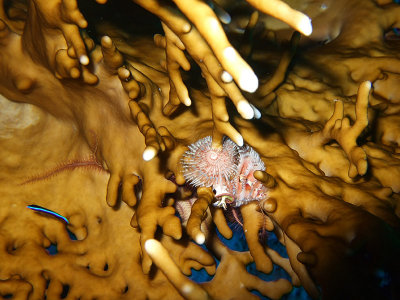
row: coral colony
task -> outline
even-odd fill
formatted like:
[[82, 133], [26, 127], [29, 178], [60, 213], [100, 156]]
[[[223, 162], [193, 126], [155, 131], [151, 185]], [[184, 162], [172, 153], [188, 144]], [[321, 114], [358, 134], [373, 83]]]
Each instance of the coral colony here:
[[391, 0], [12, 0], [1, 0], [0, 5], [0, 299], [80, 299], [117, 300], [168, 299], [400, 299], [400, 3]]

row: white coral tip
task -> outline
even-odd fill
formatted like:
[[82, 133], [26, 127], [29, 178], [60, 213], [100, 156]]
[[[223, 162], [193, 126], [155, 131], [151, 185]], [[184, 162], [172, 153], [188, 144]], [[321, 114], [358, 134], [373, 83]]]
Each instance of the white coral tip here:
[[201, 245], [202, 244], [205, 242], [205, 235], [202, 233], [198, 233], [195, 238], [196, 243]]
[[305, 16], [299, 21], [298, 25], [297, 23], [297, 28], [303, 35], [307, 36], [311, 35], [312, 31], [313, 31], [312, 27], [311, 20], [309, 17]]
[[232, 140], [240, 147], [242, 147], [244, 145], [244, 141], [242, 135], [238, 134], [234, 136], [233, 135]]
[[193, 291], [193, 286], [189, 284], [184, 284], [181, 289], [182, 294], [186, 295], [190, 295]]
[[253, 109], [254, 113], [254, 118], [256, 119], [260, 119], [262, 115], [261, 114], [261, 113], [254, 105], [250, 104]]
[[252, 119], [254, 116], [254, 111], [253, 109], [247, 100], [240, 100], [237, 105], [237, 109], [241, 116], [245, 119]]
[[89, 59], [87, 55], [81, 55], [79, 59], [80, 63], [83, 65], [88, 65], [89, 63]]
[[190, 98], [188, 97], [183, 100], [185, 102], [183, 102], [185, 106], [190, 106], [192, 102]]
[[252, 93], [256, 91], [258, 87], [258, 78], [252, 70], [245, 68], [241, 73], [239, 77], [239, 81], [238, 83], [240, 88], [245, 91]]
[[156, 149], [153, 147], [150, 146], [146, 148], [143, 153], [143, 158], [145, 161], [149, 161], [155, 157], [157, 153]]
[[221, 75], [221, 80], [225, 83], [227, 83], [232, 82], [233, 78], [232, 77], [227, 71], [223, 71]]
[[149, 255], [154, 254], [156, 253], [159, 247], [159, 242], [154, 239], [148, 239], [145, 243], [145, 249], [146, 251]]

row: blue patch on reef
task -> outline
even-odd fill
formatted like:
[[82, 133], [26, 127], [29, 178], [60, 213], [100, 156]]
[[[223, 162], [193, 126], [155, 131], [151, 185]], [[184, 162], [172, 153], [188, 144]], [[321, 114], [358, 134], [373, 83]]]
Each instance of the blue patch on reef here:
[[[248, 251], [248, 247], [242, 227], [236, 227], [233, 231], [233, 237], [229, 239], [224, 238], [217, 230], [217, 234], [221, 241], [232, 250], [241, 252]], [[255, 263], [252, 263], [247, 266], [247, 271], [265, 281], [272, 281], [284, 278], [290, 281], [290, 276], [281, 267], [274, 264], [273, 270], [269, 275], [256, 270]], [[276, 235], [272, 232], [268, 232], [267, 235], [266, 244], [271, 248], [278, 252], [281, 256], [287, 258], [288, 256], [285, 247], [280, 244]], [[307, 300], [311, 299], [310, 297], [302, 287], [294, 287], [291, 292], [283, 297], [284, 300]], [[208, 275], [204, 269], [197, 271], [192, 268], [192, 275], [189, 277], [194, 281], [200, 283], [211, 281], [213, 276]], [[270, 299], [260, 294], [258, 291], [252, 291], [252, 293], [263, 299]], [[218, 266], [219, 262], [214, 256]], [[203, 244], [202, 246], [203, 249], [207, 250]]]
[[74, 234], [74, 232], [73, 234], [70, 230], [69, 231], [67, 227], [67, 231], [69, 236], [71, 240], [77, 240], [77, 238]]
[[202, 283], [207, 282], [212, 280], [213, 276], [208, 274], [205, 270], [206, 269], [194, 270], [192, 267], [192, 275], [188, 277], [190, 278], [190, 279], [198, 283]]
[[46, 248], [47, 253], [50, 255], [54, 255], [58, 253], [57, 246], [56, 244], [51, 244], [50, 246]]
[[377, 269], [374, 274], [375, 280], [378, 284], [380, 293], [382, 299], [392, 299], [392, 288], [394, 283], [389, 273], [386, 271], [382, 269]]
[[[50, 255], [56, 255], [58, 253], [57, 244], [51, 244], [50, 246], [46, 248], [47, 253]], [[77, 240], [76, 236], [69, 230], [67, 229], [68, 234], [71, 240]]]
[[217, 230], [217, 234], [219, 238], [228, 248], [232, 250], [241, 252], [250, 250], [248, 248], [248, 247], [242, 227], [233, 226], [230, 224], [231, 230], [232, 228], [233, 235], [231, 239], [227, 239], [220, 234]]
[[[191, 268], [192, 274], [189, 278], [194, 281], [198, 283], [208, 282], [208, 281], [212, 280], [214, 276], [207, 273], [204, 268], [199, 270], [194, 270], [196, 269]], [[208, 252], [209, 252], [204, 244], [202, 245], [198, 245], [202, 248]], [[219, 264], [219, 260], [217, 260], [214, 256], [214, 258], [217, 264], [217, 268]]]

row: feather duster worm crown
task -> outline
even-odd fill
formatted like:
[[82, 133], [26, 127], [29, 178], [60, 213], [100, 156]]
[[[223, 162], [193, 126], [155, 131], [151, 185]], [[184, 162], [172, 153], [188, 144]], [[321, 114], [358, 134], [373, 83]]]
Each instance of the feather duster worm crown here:
[[230, 182], [237, 173], [237, 168], [239, 157], [238, 146], [233, 141], [228, 138], [224, 138], [222, 149], [216, 149], [212, 147], [212, 139], [210, 135], [197, 141], [189, 146], [189, 150], [185, 152], [182, 158], [183, 171], [186, 181], [190, 184], [196, 187], [202, 186], [209, 187], [226, 182]]
[[222, 148], [218, 149], [212, 148], [212, 138], [208, 136], [190, 145], [189, 150], [184, 153], [181, 161], [183, 168], [184, 177], [189, 184], [196, 187], [202, 186], [209, 187], [213, 187], [215, 193], [218, 200], [214, 205], [226, 208], [227, 203], [233, 206], [239, 206], [253, 200], [260, 200], [266, 197], [267, 190], [261, 183], [255, 179], [253, 175], [256, 170], [265, 170], [265, 166], [259, 155], [254, 149], [247, 145], [240, 147], [228, 138], [224, 139]]

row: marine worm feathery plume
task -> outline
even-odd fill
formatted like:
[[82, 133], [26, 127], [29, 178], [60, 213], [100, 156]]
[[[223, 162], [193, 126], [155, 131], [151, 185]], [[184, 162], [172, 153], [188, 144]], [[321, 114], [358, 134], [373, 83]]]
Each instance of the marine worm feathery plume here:
[[216, 149], [212, 147], [212, 139], [210, 135], [190, 145], [189, 150], [185, 152], [182, 158], [182, 163], [184, 172], [184, 176], [188, 183], [196, 187], [203, 186], [209, 187], [229, 181], [237, 174], [237, 165], [239, 157], [238, 147], [233, 141], [228, 138], [225, 138], [222, 149]]
[[181, 162], [183, 166], [184, 177], [190, 185], [197, 187], [202, 186], [209, 187], [213, 187], [216, 199], [215, 206], [220, 206], [226, 209], [228, 204], [237, 207], [251, 201], [256, 200], [260, 201], [267, 196], [267, 190], [260, 182], [255, 179], [253, 175], [256, 170], [265, 170], [265, 166], [259, 155], [254, 149], [247, 145], [240, 147], [228, 138], [224, 139], [222, 148], [218, 149], [212, 148], [212, 138], [209, 136], [199, 140], [188, 147], [190, 149], [184, 153]]

